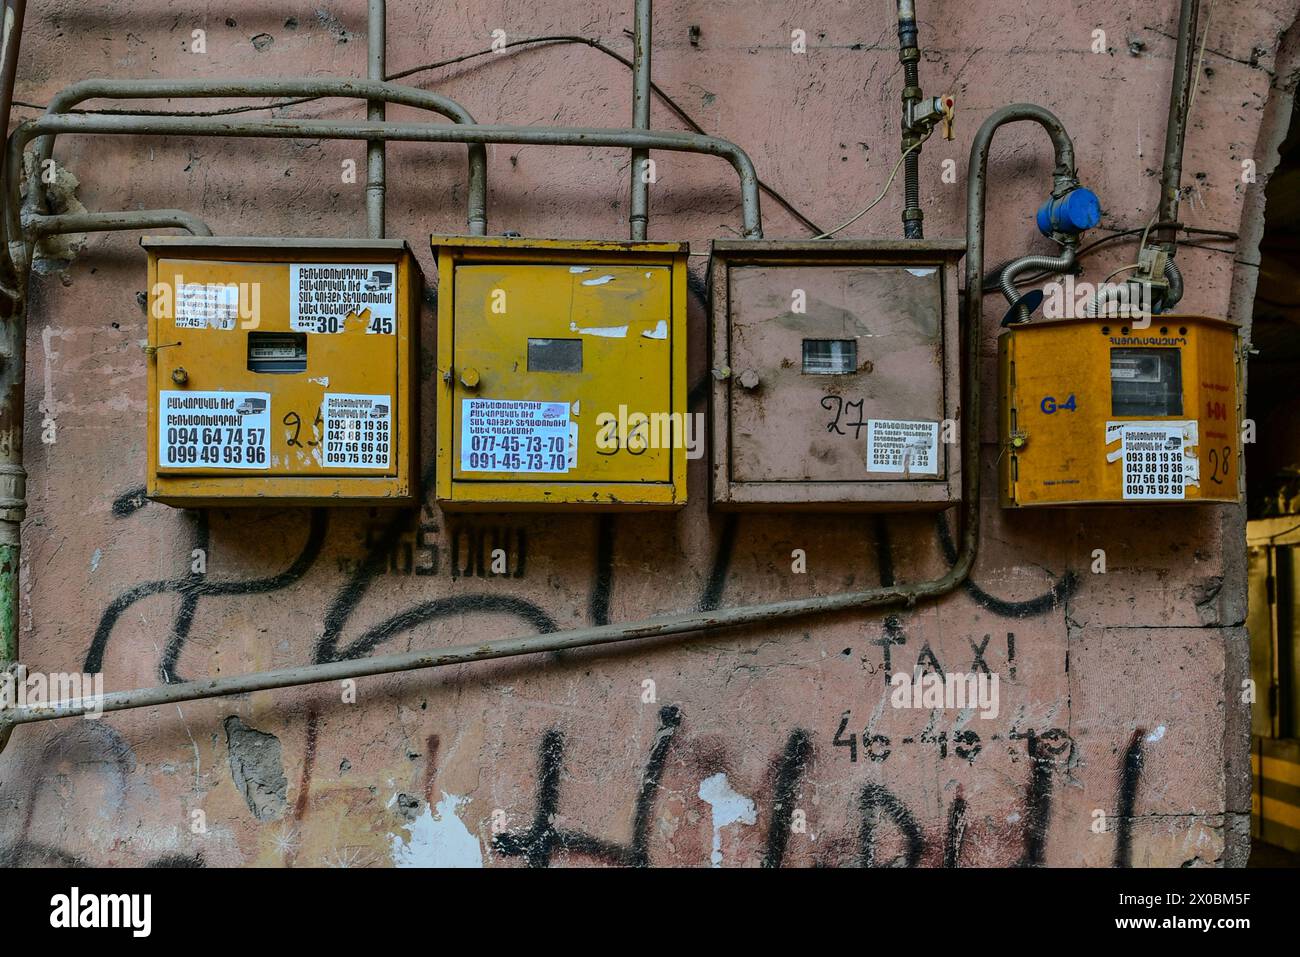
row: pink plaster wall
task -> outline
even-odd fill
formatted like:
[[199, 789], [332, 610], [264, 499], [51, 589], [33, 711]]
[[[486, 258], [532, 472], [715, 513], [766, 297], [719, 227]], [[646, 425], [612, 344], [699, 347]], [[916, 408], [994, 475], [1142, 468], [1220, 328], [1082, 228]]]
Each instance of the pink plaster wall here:
[[[961, 864], [1207, 865], [1242, 860], [1249, 809], [1238, 680], [1246, 647], [1243, 512], [1236, 508], [1001, 511], [993, 495], [995, 323], [985, 337], [985, 537], [969, 588], [899, 614], [841, 614], [785, 625], [362, 680], [352, 705], [332, 685], [20, 727], [0, 760], [0, 845], [8, 862], [288, 864], [451, 862], [587, 864], [613, 860], [708, 866], [716, 813], [699, 789], [718, 773], [738, 796], [717, 803], [724, 865], [886, 863], [912, 855], [924, 865]], [[944, 563], [934, 517], [720, 516], [707, 510], [706, 458], [691, 464], [689, 506], [676, 516], [445, 516], [433, 505], [398, 515], [362, 509], [182, 512], [134, 499], [145, 470], [144, 258], [133, 235], [93, 235], [68, 267], [33, 279], [27, 392], [29, 516], [24, 532], [22, 658], [32, 670], [78, 670], [100, 649], [108, 689], [153, 685], [169, 658], [182, 679], [305, 663], [321, 655], [424, 648], [694, 607], [806, 596], [938, 574]], [[743, 145], [765, 179], [823, 227], [839, 224], [878, 193], [897, 156], [899, 71], [890, 3], [675, 1], [655, 4], [654, 78], [709, 130]], [[962, 235], [969, 139], [993, 108], [1028, 99], [1058, 112], [1076, 139], [1082, 178], [1104, 198], [1106, 227], [1144, 226], [1155, 208], [1177, 2], [921, 0], [924, 88], [958, 96], [957, 141], [928, 143], [921, 160], [927, 236]], [[80, 77], [227, 77], [365, 73], [364, 2], [174, 4], [66, 0], [32, 5], [16, 95], [37, 104]], [[364, 232], [364, 185], [340, 183], [341, 161], [365, 162], [360, 143], [67, 137], [56, 151], [89, 209], [187, 207], [223, 234], [348, 236]], [[1298, 18], [1296, 0], [1219, 0], [1186, 148], [1187, 223], [1238, 230], [1250, 194], [1240, 160], [1275, 161], [1260, 137], [1281, 34]], [[481, 122], [624, 126], [630, 119], [629, 71], [584, 45], [517, 50], [415, 78], [465, 104]], [[491, 229], [561, 237], [625, 237], [628, 157], [623, 151], [490, 147]], [[631, 2], [471, 2], [391, 5], [389, 70], [487, 47], [496, 28], [511, 37], [578, 32], [630, 52]], [[464, 229], [464, 149], [403, 144], [389, 147], [389, 235], [409, 239], [433, 283], [427, 235]], [[737, 190], [728, 166], [712, 158], [659, 154], [649, 236], [706, 244], [739, 229]], [[1049, 143], [1037, 128], [1019, 125], [998, 136], [990, 168], [989, 264], [1047, 246], [1031, 224], [1052, 168]], [[977, 649], [1002, 681], [1001, 715], [960, 725], [954, 712], [896, 711], [886, 703], [886, 647], [895, 670], [934, 658], [945, 670], [970, 670]], [[1250, 318], [1229, 296], [1250, 249], [1183, 250], [1187, 311]], [[259, 821], [234, 778], [250, 748], [231, 716], [279, 741], [260, 740], [266, 787]], [[246, 582], [247, 595], [188, 597], [191, 548], [208, 548], [207, 582]], [[845, 236], [898, 237], [901, 187]], [[691, 382], [705, 377], [705, 309], [692, 300]], [[476, 573], [468, 556], [478, 546], [509, 550], [509, 577]], [[559, 780], [552, 830], [533, 830], [544, 769]], [[803, 237], [806, 232], [770, 199], [764, 207], [770, 237]], [[1130, 259], [1131, 244], [1088, 260], [1093, 282]], [[300, 116], [361, 116], [360, 105], [330, 101], [297, 107]], [[644, 832], [632, 833], [645, 769], [651, 778]], [[57, 422], [57, 442], [42, 445], [36, 427], [47, 414]], [[207, 30], [207, 54], [186, 51], [194, 28]], [[807, 551], [808, 574], [791, 573], [791, 550]], [[807, 31], [808, 53], [790, 52], [794, 28]], [[1096, 548], [1107, 552], [1107, 574], [1091, 573]], [[1095, 28], [1106, 30], [1107, 53], [1091, 52]], [[680, 128], [659, 101], [653, 123]], [[943, 160], [956, 162], [957, 183], [941, 181]], [[1117, 817], [1126, 790], [1133, 816]]]

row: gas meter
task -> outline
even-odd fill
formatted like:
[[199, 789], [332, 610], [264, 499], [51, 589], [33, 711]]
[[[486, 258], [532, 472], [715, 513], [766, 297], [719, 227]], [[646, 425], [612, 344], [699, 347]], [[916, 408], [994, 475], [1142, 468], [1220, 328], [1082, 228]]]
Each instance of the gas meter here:
[[915, 509], [944, 507], [960, 499], [958, 282], [957, 265], [966, 247], [962, 241], [796, 241], [730, 240], [713, 243], [711, 266], [712, 318], [712, 497], [723, 507]]
[[405, 504], [414, 500], [412, 469], [417, 430], [414, 384], [421, 277], [408, 247], [401, 241], [147, 237], [149, 283], [148, 390], [148, 497], [182, 506], [290, 503], [317, 504]]
[[1145, 328], [1128, 319], [1070, 319], [1013, 326], [1000, 337], [1001, 434], [1000, 479], [1002, 505], [1015, 506], [1123, 503], [1143, 504], [1239, 501], [1241, 442], [1241, 350], [1237, 327], [1222, 320], [1197, 316], [1156, 315]]
[[686, 461], [690, 448], [703, 448], [702, 426], [688, 417], [686, 403], [686, 244], [676, 243], [538, 240], [436, 236], [431, 238], [438, 263], [438, 433], [437, 498], [445, 509], [641, 509], [682, 506], [686, 500]]

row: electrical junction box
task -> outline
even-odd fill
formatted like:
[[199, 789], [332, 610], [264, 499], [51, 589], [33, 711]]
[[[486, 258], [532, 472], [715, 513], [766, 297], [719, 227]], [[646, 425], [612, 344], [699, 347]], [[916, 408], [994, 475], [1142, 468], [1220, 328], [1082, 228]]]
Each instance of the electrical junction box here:
[[437, 498], [444, 509], [517, 510], [553, 508], [633, 510], [683, 506], [686, 500], [687, 441], [703, 443], [686, 416], [686, 244], [433, 236], [438, 266], [438, 370], [439, 378]]
[[1241, 472], [1241, 347], [1237, 327], [1225, 321], [1199, 316], [1157, 315], [1146, 328], [1135, 328], [1129, 319], [1078, 319], [1036, 322], [1012, 327], [1000, 337], [1000, 487], [1003, 506], [1067, 505], [1116, 503], [1151, 504], [1239, 501]]
[[712, 498], [722, 508], [895, 509], [941, 508], [960, 500], [960, 352], [957, 265], [966, 248], [962, 241], [730, 240], [713, 243], [711, 263], [712, 325]]
[[287, 504], [409, 504], [417, 491], [412, 471], [418, 433], [414, 385], [421, 276], [408, 247], [401, 241], [182, 237], [145, 237], [149, 275], [148, 366], [148, 496], [176, 506]]

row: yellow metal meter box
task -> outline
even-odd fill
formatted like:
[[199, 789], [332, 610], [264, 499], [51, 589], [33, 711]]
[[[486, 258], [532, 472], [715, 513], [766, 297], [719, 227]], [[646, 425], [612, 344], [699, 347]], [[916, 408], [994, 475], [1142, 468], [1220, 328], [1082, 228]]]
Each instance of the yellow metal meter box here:
[[631, 510], [684, 505], [688, 446], [704, 448], [686, 407], [686, 244], [676, 243], [538, 240], [436, 236], [431, 238], [438, 262], [438, 366], [439, 374], [437, 497], [443, 508], [516, 510], [553, 507]]
[[401, 241], [158, 237], [141, 240], [148, 253], [149, 291], [148, 352], [148, 496], [178, 506], [290, 503], [403, 504], [413, 501], [416, 488], [412, 473], [417, 437], [415, 370], [421, 277], [409, 249]]
[[957, 265], [966, 248], [962, 241], [789, 241], [727, 240], [713, 243], [711, 263], [712, 333], [712, 498], [718, 506], [735, 508], [872, 509], [940, 508], [960, 500], [960, 340], [958, 332]]
[[1154, 316], [1145, 328], [1128, 319], [1072, 319], [1013, 326], [1000, 337], [1000, 480], [1002, 505], [1021, 506], [1121, 503], [1149, 504], [1239, 501], [1241, 427], [1241, 346], [1236, 326], [1207, 316]]

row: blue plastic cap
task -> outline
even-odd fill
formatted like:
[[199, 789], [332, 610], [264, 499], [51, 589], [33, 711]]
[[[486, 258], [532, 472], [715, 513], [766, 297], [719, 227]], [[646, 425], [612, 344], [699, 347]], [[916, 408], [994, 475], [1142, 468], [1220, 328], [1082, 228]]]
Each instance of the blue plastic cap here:
[[1101, 208], [1099, 199], [1095, 193], [1085, 187], [1077, 187], [1062, 197], [1049, 199], [1037, 212], [1037, 226], [1044, 235], [1050, 235], [1054, 232], [1071, 233], [1079, 233], [1098, 225], [1101, 217]]

